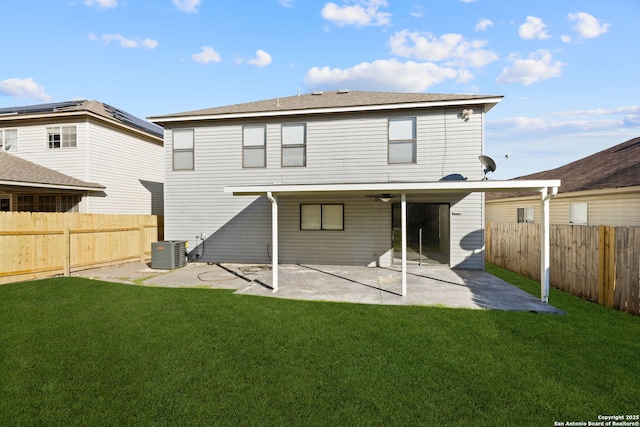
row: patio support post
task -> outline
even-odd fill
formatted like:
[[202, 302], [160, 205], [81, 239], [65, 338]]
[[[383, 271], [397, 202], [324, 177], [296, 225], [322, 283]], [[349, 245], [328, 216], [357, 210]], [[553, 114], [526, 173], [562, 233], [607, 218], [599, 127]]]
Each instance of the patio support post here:
[[552, 191], [549, 195], [547, 187], [546, 187], [541, 190], [542, 206], [542, 221], [541, 256], [541, 272], [540, 276], [541, 284], [541, 302], [548, 303], [550, 280], [550, 215], [549, 211], [550, 205], [550, 199], [557, 194], [558, 187], [552, 187]]
[[401, 197], [401, 223], [402, 257], [402, 296], [406, 297], [407, 279], [407, 248], [406, 250], [407, 242], [407, 215], [406, 198], [406, 194], [402, 192]]
[[272, 281], [273, 293], [277, 292], [278, 288], [278, 269], [279, 271], [278, 265], [279, 261], [278, 256], [278, 210], [277, 199], [273, 196], [272, 192], [267, 192], [267, 197], [271, 203], [272, 207]]

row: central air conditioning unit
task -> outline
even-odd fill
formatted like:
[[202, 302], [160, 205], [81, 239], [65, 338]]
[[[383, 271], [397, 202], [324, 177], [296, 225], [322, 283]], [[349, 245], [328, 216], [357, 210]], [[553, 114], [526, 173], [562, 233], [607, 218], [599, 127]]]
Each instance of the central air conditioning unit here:
[[186, 251], [186, 241], [161, 241], [152, 243], [152, 253], [151, 268], [169, 270], [185, 266], [187, 264]]

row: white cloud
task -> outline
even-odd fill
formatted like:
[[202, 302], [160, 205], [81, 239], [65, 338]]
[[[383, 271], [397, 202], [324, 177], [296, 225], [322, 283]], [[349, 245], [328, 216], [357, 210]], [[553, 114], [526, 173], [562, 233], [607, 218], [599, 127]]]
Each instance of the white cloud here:
[[600, 115], [600, 116], [607, 115], [634, 114], [640, 114], [640, 106], [626, 106], [610, 109], [598, 108], [594, 109], [582, 110], [573, 110], [560, 112], [556, 112], [555, 115], [564, 116], [578, 116], [583, 115], [587, 116]]
[[200, 4], [201, 0], [172, 0], [172, 2], [176, 7], [179, 10], [186, 13], [197, 13], [199, 12], [197, 8]]
[[52, 97], [46, 93], [43, 86], [38, 84], [31, 78], [20, 79], [18, 78], [11, 78], [1, 81], [0, 82], [0, 95], [8, 96], [16, 98], [32, 98], [47, 102], [51, 101]]
[[568, 43], [572, 41], [572, 38], [570, 36], [566, 35], [561, 35], [561, 41], [564, 43]]
[[382, 12], [378, 10], [382, 7], [386, 7], [389, 3], [385, 0], [360, 0], [357, 4], [350, 6], [339, 6], [332, 2], [325, 4], [321, 11], [322, 17], [334, 23], [339, 26], [343, 26], [352, 25], [357, 27], [374, 25], [375, 26], [380, 26], [389, 24], [391, 14], [387, 12]]
[[118, 6], [118, 0], [84, 0], [84, 4], [88, 6], [92, 6], [95, 5], [101, 9], [114, 8]]
[[526, 22], [520, 26], [519, 30], [519, 34], [521, 38], [526, 39], [547, 39], [551, 37], [546, 33], [546, 24], [543, 23], [542, 19], [535, 17], [531, 16], [527, 16]]
[[153, 49], [158, 46], [158, 41], [152, 39], [146, 38], [142, 40], [138, 39], [136, 40], [127, 38], [120, 34], [104, 34], [99, 37], [93, 34], [89, 34], [88, 38], [93, 41], [102, 40], [104, 44], [108, 44], [113, 41], [117, 42], [122, 48], [140, 48]]
[[222, 60], [220, 56], [212, 47], [208, 46], [203, 46], [199, 53], [192, 54], [192, 59], [196, 62], [204, 64], [207, 64], [211, 62], [219, 62]]
[[484, 31], [489, 27], [494, 25], [493, 21], [483, 18], [478, 21], [478, 22], [475, 27], [475, 31], [477, 32]]
[[424, 13], [423, 8], [421, 5], [417, 5], [410, 11], [410, 15], [416, 18], [420, 18], [422, 17]]
[[562, 69], [566, 64], [559, 61], [554, 61], [550, 52], [545, 49], [541, 49], [528, 55], [527, 59], [522, 59], [514, 55], [510, 55], [511, 66], [503, 69], [502, 73], [496, 80], [497, 83], [520, 83], [524, 85], [529, 85], [540, 80], [562, 76]]
[[464, 3], [471, 3], [477, 1], [475, 0], [460, 0]]
[[602, 23], [590, 14], [583, 12], [576, 13], [570, 13], [568, 16], [569, 20], [577, 22], [572, 28], [578, 32], [583, 38], [594, 38], [607, 32], [610, 25], [609, 23]]
[[269, 54], [263, 50], [259, 49], [256, 53], [256, 58], [247, 61], [247, 63], [258, 66], [259, 67], [264, 67], [268, 65], [272, 62], [272, 58], [270, 54]]
[[278, 4], [279, 4], [284, 7], [293, 7], [295, 2], [295, 0], [278, 0]]
[[431, 63], [401, 62], [395, 59], [388, 60], [378, 60], [370, 63], [364, 62], [347, 69], [323, 67], [315, 67], [309, 70], [304, 79], [306, 87], [325, 89], [340, 87], [346, 87], [356, 90], [383, 90], [417, 92], [421, 92], [436, 84], [448, 79], [455, 79], [459, 82], [466, 82], [474, 78], [467, 70], [457, 70], [452, 68], [440, 67]]
[[394, 34], [389, 41], [392, 53], [399, 56], [424, 61], [432, 61], [436, 62], [445, 61], [445, 65], [453, 65], [467, 67], [481, 67], [498, 59], [496, 54], [488, 50], [482, 49], [488, 42], [481, 40], [466, 41], [461, 34], [444, 34], [439, 39], [428, 33], [412, 32], [404, 30]]
[[557, 167], [637, 136], [640, 125], [640, 106], [626, 106], [608, 109], [599, 108], [587, 110], [556, 112], [549, 115], [536, 117], [521, 116], [498, 119], [487, 118], [486, 137], [492, 147], [492, 153], [509, 154], [510, 158], [493, 177], [493, 179], [506, 179]]

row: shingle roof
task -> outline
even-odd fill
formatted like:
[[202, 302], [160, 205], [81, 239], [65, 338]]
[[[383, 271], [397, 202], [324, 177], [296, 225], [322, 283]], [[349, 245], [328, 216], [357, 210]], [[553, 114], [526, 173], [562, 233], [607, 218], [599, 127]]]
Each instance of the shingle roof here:
[[[640, 173], [637, 169], [640, 165], [640, 136], [620, 144], [555, 169], [549, 170], [515, 178], [515, 180], [544, 179], [561, 179], [560, 193], [565, 193], [581, 191], [614, 188], [636, 186], [640, 186]], [[487, 193], [486, 200], [492, 200], [513, 197], [527, 196], [531, 194], [507, 193]]]
[[98, 190], [106, 188], [99, 184], [86, 182], [31, 162], [5, 152], [0, 151], [0, 181], [9, 182], [13, 185], [20, 186], [27, 184], [37, 184], [58, 186], [72, 188], [94, 188]]
[[502, 96], [451, 94], [404, 93], [390, 92], [348, 91], [316, 92], [286, 97], [204, 109], [165, 115], [149, 118], [158, 121], [162, 117], [184, 117], [250, 113], [281, 112], [330, 108], [351, 107], [372, 106], [415, 103], [469, 101], [491, 98], [502, 98]]
[[108, 119], [114, 121], [136, 128], [159, 138], [163, 138], [163, 128], [155, 124], [146, 121], [130, 114], [124, 111], [98, 101], [78, 100], [80, 101], [71, 101], [33, 105], [17, 107], [0, 108], [0, 115], [34, 116], [56, 112], [85, 111], [90, 112]]

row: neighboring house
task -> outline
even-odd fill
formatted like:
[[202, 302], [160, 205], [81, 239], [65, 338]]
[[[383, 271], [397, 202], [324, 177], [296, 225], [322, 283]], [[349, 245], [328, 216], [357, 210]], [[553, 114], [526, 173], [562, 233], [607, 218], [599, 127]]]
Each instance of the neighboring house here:
[[[95, 183], [88, 183], [4, 152], [0, 150], [0, 212], [16, 210], [26, 211], [61, 212], [79, 212], [80, 201], [89, 194], [103, 193], [104, 187]], [[21, 209], [11, 209], [17, 206]]]
[[[558, 168], [517, 178], [515, 180], [559, 179], [563, 182], [558, 194], [550, 202], [550, 223], [556, 224], [627, 226], [640, 226], [640, 141], [638, 137]], [[514, 222], [541, 222], [542, 208], [539, 198], [520, 193], [492, 193], [486, 195], [486, 220], [491, 221]]]
[[[414, 260], [460, 268], [483, 269], [483, 192], [503, 188], [503, 182], [484, 181], [479, 155], [483, 154], [485, 113], [501, 100], [501, 96], [360, 92], [343, 90], [315, 93], [149, 118], [165, 128], [165, 237], [169, 240], [189, 240], [190, 258], [208, 262], [289, 263], [372, 265], [390, 266], [396, 258], [403, 263]], [[560, 182], [504, 183], [534, 192]]]
[[162, 128], [103, 103], [95, 101], [71, 101], [0, 109], [0, 209], [15, 211], [78, 212], [102, 213], [163, 214], [163, 193], [164, 171]]

